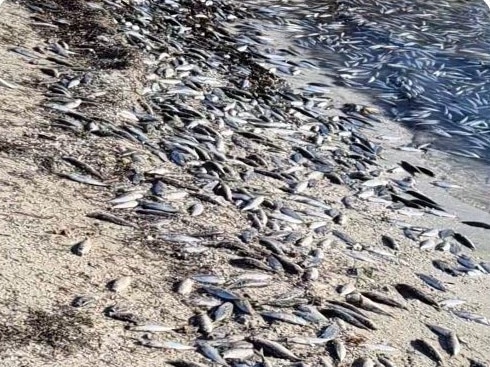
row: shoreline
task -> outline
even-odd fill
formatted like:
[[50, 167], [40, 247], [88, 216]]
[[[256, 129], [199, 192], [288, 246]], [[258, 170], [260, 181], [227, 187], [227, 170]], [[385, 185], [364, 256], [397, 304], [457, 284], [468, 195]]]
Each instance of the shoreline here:
[[[435, 362], [418, 350], [413, 340], [425, 339], [441, 354], [445, 366], [467, 366], [471, 360], [490, 361], [489, 323], [466, 321], [453, 312], [460, 310], [490, 318], [489, 274], [457, 264], [458, 255], [467, 255], [477, 263], [490, 260], [489, 230], [465, 226], [460, 219], [490, 223], [490, 213], [475, 209], [429, 184], [444, 174], [419, 154], [395, 150], [410, 136], [404, 128], [370, 111], [370, 101], [343, 88], [300, 98], [281, 86], [284, 79], [297, 91], [318, 77], [306, 71], [292, 79], [279, 78], [253, 62], [250, 48], [229, 40], [213, 41], [213, 21], [193, 31], [206, 30], [210, 45], [206, 50], [204, 34], [194, 35], [185, 25], [171, 25], [147, 18], [136, 2], [114, 6], [94, 2], [91, 9], [79, 2], [76, 16], [86, 15], [87, 23], [81, 23], [65, 12], [43, 11], [31, 26], [33, 12], [7, 1], [0, 7], [2, 77], [1, 172], [3, 222], [0, 226], [0, 262], [2, 266], [0, 309], [0, 352], [7, 366], [120, 365], [128, 363], [137, 367], [169, 365], [195, 366], [221, 364], [238, 365], [237, 360], [261, 362], [260, 349], [278, 366], [298, 362], [327, 366], [337, 358], [348, 366], [387, 359], [394, 365], [432, 366]], [[435, 178], [414, 174], [411, 187], [459, 218], [438, 217], [421, 210], [393, 209], [388, 195], [406, 196], [403, 180], [411, 176], [398, 165], [401, 161], [435, 170]], [[366, 311], [353, 298], [358, 292], [378, 292], [403, 304], [406, 310], [374, 303], [391, 316]], [[461, 351], [450, 357], [426, 323], [450, 329], [461, 343]], [[377, 327], [353, 327], [331, 302], [349, 302], [351, 306]], [[448, 236], [449, 244], [440, 246], [439, 230], [452, 229], [478, 245], [474, 253]], [[432, 306], [403, 296], [397, 289], [400, 284], [410, 284], [437, 301]], [[202, 3], [191, 11], [182, 5], [173, 21], [204, 19], [211, 15]], [[331, 324], [339, 328], [333, 343], [294, 342], [295, 338], [314, 338]], [[305, 306], [318, 308], [328, 320], [290, 319]], [[66, 27], [63, 19], [77, 24], [78, 33], [55, 45], [56, 35]], [[448, 288], [444, 293], [421, 282], [416, 273], [434, 276]], [[462, 276], [452, 276], [433, 267], [434, 261], [447, 261]], [[231, 18], [248, 14], [231, 3], [221, 9]], [[217, 308], [230, 303], [234, 311], [213, 323]], [[358, 130], [348, 119], [363, 118], [374, 128]], [[250, 87], [245, 92], [232, 84], [242, 72]], [[354, 101], [364, 113], [349, 115], [345, 105]], [[467, 302], [452, 310], [443, 302], [459, 298]], [[277, 345], [265, 349], [263, 339], [281, 343], [288, 351], [278, 351]], [[397, 244], [397, 249], [383, 245], [382, 236], [390, 236]], [[101, 47], [96, 47], [89, 26], [98, 29]], [[353, 286], [350, 298], [336, 292], [344, 285]], [[133, 17], [133, 24], [112, 22], [112, 14], [121, 20]], [[163, 39], [164, 30], [175, 33], [175, 39]], [[352, 145], [363, 146], [364, 152], [352, 154]], [[435, 244], [421, 250], [419, 245], [427, 239]], [[355, 169], [353, 155], [366, 170]], [[415, 241], [405, 237], [407, 228], [414, 233]], [[402, 139], [393, 141], [379, 138], [388, 135]], [[79, 245], [87, 237], [92, 245]], [[209, 92], [220, 87], [224, 94]], [[331, 130], [323, 135], [322, 124]], [[203, 352], [203, 343], [213, 348]]]

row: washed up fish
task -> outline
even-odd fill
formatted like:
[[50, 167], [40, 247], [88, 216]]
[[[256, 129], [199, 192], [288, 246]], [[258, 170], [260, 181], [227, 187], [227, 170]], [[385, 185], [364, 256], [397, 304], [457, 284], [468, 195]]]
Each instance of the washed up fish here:
[[201, 311], [196, 314], [195, 318], [196, 322], [199, 327], [199, 331], [205, 335], [211, 335], [214, 329], [214, 325], [211, 319], [206, 312]]
[[225, 283], [226, 283], [226, 279], [224, 277], [212, 274], [197, 274], [192, 276], [193, 280], [199, 283], [213, 285], [221, 285]]
[[132, 278], [128, 276], [126, 276], [113, 280], [108, 283], [107, 288], [112, 291], [118, 293], [128, 288], [132, 282]]
[[139, 340], [139, 344], [146, 347], [150, 348], [163, 349], [171, 349], [175, 350], [186, 351], [195, 350], [195, 347], [183, 344], [178, 342], [168, 341], [161, 341], [150, 339], [142, 338]]
[[396, 251], [399, 251], [400, 249], [399, 245], [398, 244], [393, 238], [386, 235], [383, 235], [382, 238], [382, 243], [386, 246]]
[[224, 300], [237, 300], [241, 298], [240, 296], [228, 290], [214, 286], [205, 286], [201, 288], [204, 292], [205, 292], [211, 295]]
[[171, 361], [166, 361], [165, 363], [175, 367], [208, 367], [207, 365], [195, 362], [182, 360], [175, 360]]
[[322, 308], [320, 311], [328, 318], [337, 317], [352, 325], [362, 329], [370, 330], [376, 330], [377, 328], [375, 324], [370, 320], [363, 316], [356, 314], [345, 309], [340, 308], [333, 305]]
[[344, 296], [355, 291], [356, 290], [355, 286], [351, 283], [348, 283], [337, 287], [337, 292], [342, 296]]
[[352, 366], [355, 367], [376, 367], [377, 364], [370, 358], [368, 357], [359, 357], [353, 362]]
[[342, 340], [338, 339], [335, 339], [330, 342], [334, 353], [334, 358], [340, 363], [345, 359], [347, 352], [345, 345]]
[[93, 303], [96, 302], [96, 298], [95, 298], [91, 296], [77, 296], [71, 303], [72, 306], [75, 307], [84, 307]]
[[447, 287], [445, 286], [443, 282], [434, 277], [433, 276], [420, 273], [416, 273], [417, 276], [427, 284], [433, 288], [445, 292], [447, 291]]
[[337, 338], [340, 334], [341, 330], [337, 323], [332, 323], [332, 324], [328, 326], [320, 333], [319, 337], [326, 340], [333, 340]]
[[259, 313], [263, 317], [267, 319], [275, 320], [284, 322], [296, 325], [306, 326], [309, 325], [309, 322], [301, 317], [283, 312], [267, 311], [263, 311]]
[[82, 175], [73, 173], [67, 174], [63, 173], [59, 173], [58, 176], [80, 183], [86, 184], [94, 186], [106, 187], [110, 186], [110, 185], [97, 180], [92, 178], [89, 176]]
[[404, 298], [409, 299], [416, 299], [422, 302], [439, 309], [439, 304], [431, 297], [419, 289], [407, 284], [395, 284], [395, 288]]
[[453, 236], [455, 240], [456, 240], [464, 246], [472, 250], [475, 250], [476, 248], [475, 244], [468, 238], [462, 234], [457, 232], [453, 234]]
[[364, 291], [360, 293], [365, 297], [370, 299], [375, 302], [399, 308], [406, 309], [406, 305], [403, 303], [399, 301], [389, 297], [387, 295], [380, 293], [369, 291]]
[[444, 342], [443, 344], [443, 348], [446, 349], [451, 356], [455, 356], [460, 353], [461, 348], [459, 340], [455, 332], [449, 329], [435, 325], [431, 324], [426, 324], [429, 329], [438, 335], [443, 338]]
[[361, 293], [354, 292], [347, 295], [346, 294], [346, 298], [347, 302], [348, 302], [368, 311], [369, 311], [387, 316], [392, 316], [392, 314], [391, 314], [366, 297], [363, 297]]
[[211, 361], [220, 365], [227, 366], [228, 364], [224, 358], [220, 355], [219, 351], [208, 343], [209, 342], [198, 341], [198, 348], [199, 352], [207, 358], [211, 360]]
[[296, 362], [300, 361], [301, 359], [288, 349], [279, 343], [264, 338], [256, 337], [249, 338], [250, 342], [254, 345], [255, 349], [259, 350], [263, 350], [265, 354], [281, 359], [286, 359], [291, 361]]
[[85, 239], [73, 245], [71, 251], [75, 254], [79, 256], [83, 256], [88, 254], [91, 250], [92, 246], [90, 238], [85, 238]]
[[458, 270], [446, 261], [442, 260], [433, 260], [432, 262], [435, 267], [440, 270], [444, 272], [453, 276], [458, 276], [463, 274], [462, 272]]
[[490, 229], [490, 224], [482, 222], [474, 221], [462, 221], [461, 223], [465, 224], [469, 226], [481, 228], [488, 229]]
[[214, 320], [215, 322], [219, 322], [227, 319], [231, 317], [233, 313], [234, 308], [233, 303], [229, 302], [226, 302], [216, 308], [213, 314]]
[[194, 285], [194, 281], [191, 278], [187, 278], [177, 283], [176, 288], [176, 292], [182, 295], [187, 295], [191, 293]]
[[89, 174], [100, 179], [103, 179], [102, 174], [96, 170], [88, 164], [73, 157], [64, 156], [62, 159], [78, 168], [82, 169], [83, 170]]
[[378, 360], [383, 367], [396, 367], [396, 365], [391, 360], [384, 356], [378, 356]]
[[132, 227], [134, 228], [138, 228], [138, 226], [137, 225], [133, 223], [118, 217], [111, 214], [100, 212], [95, 212], [87, 214], [87, 217], [109, 222], [115, 224], [122, 226]]
[[444, 308], [453, 308], [466, 303], [466, 301], [457, 299], [448, 299], [439, 302], [440, 306]]
[[127, 327], [127, 330], [137, 332], [144, 332], [151, 333], [166, 332], [171, 331], [175, 329], [175, 327], [172, 327], [159, 324], [139, 324], [137, 325], [131, 325]]
[[319, 311], [315, 306], [311, 305], [299, 305], [297, 311], [292, 312], [298, 316], [304, 319], [313, 323], [320, 324], [328, 322], [328, 319], [322, 314]]
[[286, 338], [288, 343], [304, 345], [313, 346], [320, 345], [326, 345], [331, 339], [320, 338], [310, 337], [294, 337], [290, 338]]
[[487, 318], [487, 317], [473, 313], [468, 311], [452, 310], [453, 313], [459, 317], [470, 321], [473, 321], [480, 324], [490, 326], [490, 322]]
[[428, 342], [422, 339], [417, 339], [413, 341], [412, 340], [411, 344], [414, 348], [415, 349], [422, 353], [435, 362], [439, 364], [443, 364], [443, 360], [441, 355], [438, 350], [434, 347]]
[[238, 346], [231, 349], [229, 349], [224, 352], [223, 353], [223, 357], [225, 360], [230, 359], [236, 361], [246, 361], [253, 357], [254, 357], [255, 353], [253, 349], [254, 348], [242, 347]]
[[443, 181], [434, 181], [430, 183], [435, 186], [437, 186], [443, 188], [453, 188], [458, 189], [462, 188], [461, 186], [447, 182]]
[[143, 198], [143, 194], [140, 192], [131, 192], [124, 194], [115, 198], [115, 199], [110, 200], [109, 203], [114, 204], [121, 204], [129, 202], [137, 201], [139, 199]]

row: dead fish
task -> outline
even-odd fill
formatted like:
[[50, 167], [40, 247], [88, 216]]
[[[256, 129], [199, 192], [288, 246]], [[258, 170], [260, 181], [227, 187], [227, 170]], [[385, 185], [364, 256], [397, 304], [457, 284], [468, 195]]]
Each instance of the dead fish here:
[[490, 229], [490, 224], [484, 223], [485, 222], [471, 221], [462, 221], [461, 223], [465, 224], [469, 226], [477, 227], [479, 228]]
[[461, 348], [459, 340], [455, 332], [449, 329], [444, 328], [436, 325], [430, 324], [426, 324], [429, 329], [444, 339], [444, 347], [448, 352], [451, 356], [455, 356], [460, 353]]
[[114, 292], [118, 293], [123, 291], [129, 287], [130, 286], [132, 282], [132, 278], [129, 276], [126, 276], [119, 278], [108, 283], [108, 289]]
[[90, 304], [95, 302], [97, 300], [93, 297], [89, 296], [78, 296], [72, 301], [71, 305], [74, 307], [84, 307]]
[[463, 187], [460, 186], [455, 184], [453, 184], [443, 181], [434, 181], [430, 183], [432, 184], [432, 185], [443, 188], [454, 188], [458, 189]]
[[206, 342], [199, 341], [198, 344], [198, 348], [201, 353], [202, 354], [207, 358], [216, 363], [220, 365], [227, 366], [228, 366], [228, 364], [224, 358], [220, 355], [219, 351], [208, 343]]
[[165, 363], [175, 367], [208, 367], [207, 365], [195, 362], [180, 360], [176, 360], [172, 361], [166, 361]]
[[211, 295], [224, 300], [236, 300], [241, 298], [240, 296], [226, 289], [214, 286], [204, 286], [206, 287], [202, 287], [202, 290]]
[[77, 159], [73, 157], [65, 156], [66, 157], [62, 157], [62, 159], [80, 169], [83, 170], [89, 174], [102, 180], [103, 178], [102, 174], [86, 163]]
[[459, 317], [464, 319], [478, 323], [483, 325], [490, 326], [490, 322], [485, 316], [479, 315], [478, 314], [467, 311], [461, 310], [452, 310], [453, 313]]
[[463, 273], [452, 266], [446, 261], [442, 260], [433, 260], [432, 262], [435, 267], [440, 270], [444, 272], [453, 276], [456, 276], [463, 275]]
[[133, 227], [133, 228], [137, 228], [139, 227], [135, 224], [118, 217], [115, 216], [111, 214], [100, 212], [93, 212], [95, 213], [91, 213], [87, 214], [87, 217], [109, 222], [115, 224], [122, 226]]
[[178, 283], [176, 288], [176, 292], [182, 295], [187, 295], [191, 293], [194, 285], [194, 281], [190, 278], [186, 278]]
[[446, 292], [447, 291], [447, 287], [445, 286], [443, 282], [434, 277], [433, 276], [419, 273], [415, 273], [420, 279], [433, 288], [441, 291]]
[[190, 216], [195, 217], [201, 215], [204, 211], [204, 206], [200, 203], [196, 202], [198, 203], [194, 203], [189, 209], [189, 212]]
[[406, 309], [406, 305], [392, 298], [389, 298], [388, 296], [381, 293], [374, 292], [370, 291], [365, 291], [360, 293], [365, 297], [370, 299], [375, 302], [399, 308]]
[[310, 321], [310, 322], [319, 324], [328, 322], [328, 319], [323, 315], [322, 315], [316, 307], [312, 305], [298, 305], [298, 310], [293, 312], [296, 315], [301, 317], [306, 320]]
[[325, 307], [320, 310], [327, 318], [337, 317], [352, 325], [362, 329], [369, 330], [369, 329], [373, 330], [377, 329], [376, 325], [369, 319], [361, 315], [355, 313], [351, 311], [350, 313], [348, 309], [340, 308], [334, 304], [329, 306]]
[[171, 331], [175, 329], [175, 327], [171, 327], [163, 325], [157, 324], [141, 324], [137, 325], [131, 325], [127, 327], [127, 330], [137, 332], [146, 332], [150, 333], [165, 332]]
[[80, 256], [82, 256], [87, 255], [90, 251], [92, 247], [91, 241], [89, 238], [85, 238], [85, 239], [79, 242], [72, 246], [71, 250], [73, 254]]
[[352, 367], [376, 367], [376, 365], [374, 361], [370, 358], [368, 357], [359, 357], [353, 362]]
[[241, 361], [245, 361], [251, 358], [255, 355], [253, 348], [237, 347], [235, 348], [229, 349], [223, 353], [223, 357], [225, 360], [228, 359], [236, 360]]
[[140, 318], [136, 315], [133, 313], [126, 310], [115, 305], [107, 307], [104, 311], [104, 315], [113, 319], [134, 324], [138, 324], [140, 322]]
[[416, 299], [422, 302], [439, 309], [439, 305], [434, 299], [426, 294], [422, 291], [410, 285], [406, 284], [395, 284], [395, 288], [404, 298], [409, 299]]
[[342, 296], [344, 296], [355, 291], [356, 290], [355, 286], [351, 283], [347, 283], [347, 284], [337, 287], [337, 292]]
[[229, 262], [231, 265], [246, 268], [255, 268], [267, 271], [273, 271], [273, 269], [262, 262], [261, 261], [254, 258], [246, 257], [242, 257], [238, 258], [230, 259]]
[[106, 187], [110, 186], [110, 185], [94, 179], [88, 176], [72, 173], [68, 174], [62, 173], [58, 173], [58, 176], [80, 183], [86, 184], [94, 186]]
[[426, 341], [422, 339], [415, 339], [415, 340], [411, 342], [411, 344], [414, 348], [415, 349], [419, 351], [434, 361], [439, 364], [443, 364], [443, 360], [441, 355], [431, 344]]
[[348, 302], [368, 311], [369, 311], [387, 316], [392, 316], [392, 314], [391, 314], [382, 308], [377, 305], [372, 301], [369, 298], [363, 297], [360, 293], [354, 292], [347, 295], [346, 294], [346, 298], [347, 302]]
[[113, 204], [124, 204], [124, 203], [137, 201], [139, 199], [143, 198], [144, 195], [140, 192], [130, 192], [119, 196], [112, 200], [108, 201], [108, 203]]
[[459, 242], [462, 245], [472, 250], [476, 250], [476, 247], [472, 241], [461, 233], [456, 232], [455, 234], [454, 232], [453, 238]]
[[383, 235], [382, 238], [382, 243], [386, 246], [396, 251], [399, 251], [400, 249], [400, 248], [397, 242], [392, 238], [386, 235]]
[[233, 300], [234, 305], [242, 312], [249, 315], [253, 315], [254, 314], [254, 310], [251, 304], [248, 300], [244, 298], [240, 298], [240, 299]]
[[257, 196], [249, 201], [241, 210], [244, 211], [254, 210], [256, 209], [264, 202], [265, 198], [264, 196]]
[[168, 349], [186, 351], [195, 350], [195, 347], [183, 344], [178, 342], [168, 341], [159, 341], [151, 339], [143, 338], [142, 338], [138, 341], [140, 345], [150, 348], [163, 349]]
[[470, 358], [468, 359], [470, 363], [469, 367], [489, 367], [489, 365], [484, 362], [479, 361], [472, 358]]
[[319, 337], [326, 340], [333, 340], [337, 338], [340, 334], [341, 331], [339, 325], [336, 323], [332, 323], [332, 324], [326, 327], [321, 333]]
[[285, 359], [295, 362], [302, 360], [288, 349], [282, 345], [280, 343], [263, 338], [257, 337], [252, 337], [248, 339], [254, 346], [258, 350], [262, 349], [265, 353], [276, 358]]
[[381, 364], [382, 366], [387, 367], [396, 367], [394, 363], [386, 357], [382, 356], [378, 356], [378, 360]]
[[436, 244], [434, 240], [432, 239], [427, 239], [420, 242], [419, 247], [422, 250], [432, 250], [435, 248]]
[[295, 325], [299, 325], [304, 326], [310, 325], [308, 321], [298, 316], [282, 312], [268, 311], [263, 311], [259, 313], [263, 318], [270, 319], [280, 321], [288, 323]]
[[197, 274], [192, 276], [192, 279], [197, 282], [202, 284], [215, 285], [221, 285], [225, 283], [226, 283], [226, 279], [224, 277], [212, 274]]
[[234, 309], [233, 303], [229, 302], [226, 302], [216, 308], [213, 314], [214, 320], [215, 322], [219, 322], [225, 320], [226, 320], [232, 316], [233, 312], [233, 307]]
[[196, 316], [196, 320], [199, 327], [199, 331], [206, 335], [210, 335], [213, 331], [214, 329], [214, 325], [211, 319], [206, 312], [199, 312]]
[[412, 175], [414, 175], [417, 173], [422, 173], [419, 168], [405, 161], [401, 161], [400, 164], [400, 165], [404, 170]]
[[466, 301], [457, 299], [448, 299], [439, 302], [440, 306], [446, 308], [453, 308], [466, 303]]
[[340, 362], [340, 363], [345, 359], [347, 352], [345, 345], [340, 339], [335, 339], [330, 342], [333, 348], [333, 349], [335, 356], [334, 358]]
[[319, 345], [323, 345], [327, 344], [330, 340], [330, 339], [319, 338], [311, 337], [291, 337], [293, 338], [288, 338], [286, 339], [288, 343], [289, 343], [312, 346]]

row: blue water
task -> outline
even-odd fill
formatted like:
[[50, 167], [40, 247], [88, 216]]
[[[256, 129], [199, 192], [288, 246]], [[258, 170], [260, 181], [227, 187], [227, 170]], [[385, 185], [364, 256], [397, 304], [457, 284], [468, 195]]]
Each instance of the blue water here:
[[430, 142], [430, 148], [490, 163], [490, 12], [483, 0], [457, 1], [408, 1], [343, 0], [339, 1], [268, 1], [266, 7], [249, 2], [252, 7], [258, 7], [259, 18], [268, 21], [295, 43], [298, 49], [321, 66], [323, 73], [334, 79], [336, 84], [350, 87], [368, 94], [395, 120], [424, 135], [424, 143]]

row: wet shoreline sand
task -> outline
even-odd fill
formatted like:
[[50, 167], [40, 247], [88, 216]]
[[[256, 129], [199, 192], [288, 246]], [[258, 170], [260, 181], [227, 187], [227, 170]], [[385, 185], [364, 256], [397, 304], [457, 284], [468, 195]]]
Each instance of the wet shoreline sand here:
[[[432, 366], [435, 362], [412, 347], [414, 339], [424, 339], [437, 348], [447, 366], [467, 366], [470, 359], [489, 361], [488, 325], [463, 320], [444, 307], [440, 310], [416, 300], [404, 300], [393, 286], [408, 283], [439, 301], [458, 298], [468, 302], [455, 308], [490, 317], [488, 275], [474, 271], [456, 278], [433, 267], [433, 260], [443, 260], [457, 267], [456, 256], [448, 251], [418, 249], [423, 236], [416, 240], [407, 239], [403, 231], [405, 226], [444, 229], [451, 228], [470, 238], [477, 246], [475, 253], [463, 247], [461, 251], [477, 261], [489, 260], [488, 230], [464, 226], [459, 220], [476, 220], [490, 224], [489, 215], [450, 198], [443, 189], [428, 184], [435, 179], [416, 173], [414, 186], [458, 218], [445, 218], [429, 215], [410, 217], [374, 195], [358, 196], [369, 190], [368, 180], [344, 184], [333, 183], [343, 172], [328, 177], [317, 174], [305, 157], [295, 156], [297, 165], [287, 159], [302, 137], [314, 137], [316, 123], [299, 111], [307, 107], [297, 104], [299, 115], [277, 103], [277, 113], [287, 114], [287, 120], [258, 120], [244, 114], [248, 96], [235, 93], [236, 100], [217, 107], [230, 112], [228, 126], [215, 119], [193, 136], [211, 144], [182, 146], [192, 131], [188, 119], [205, 120], [211, 114], [203, 108], [202, 100], [175, 95], [176, 108], [182, 110], [186, 101], [190, 108], [181, 115], [187, 126], [171, 118], [171, 108], [165, 109], [160, 130], [151, 130], [151, 96], [176, 87], [169, 83], [151, 90], [152, 80], [186, 78], [187, 63], [165, 64], [165, 58], [190, 57], [184, 50], [160, 50], [160, 65], [138, 45], [138, 28], [132, 28], [132, 48], [123, 36], [128, 25], [110, 23], [111, 11], [76, 8], [99, 26], [100, 42], [113, 51], [91, 49], [83, 29], [59, 52], [74, 51], [66, 57], [52, 52], [57, 33], [45, 24], [30, 27], [32, 12], [7, 1], [0, 9], [2, 53], [5, 75], [1, 77], [15, 88], [2, 86], [1, 162], [2, 220], [0, 227], [1, 297], [0, 351], [5, 366], [107, 365], [160, 366], [177, 360], [212, 365], [201, 349], [184, 351], [158, 345], [169, 340], [194, 348], [199, 340], [216, 346], [221, 356], [233, 350], [257, 351], [261, 338], [280, 342], [306, 364], [319, 365], [323, 356], [330, 359], [332, 346], [299, 345], [291, 341], [295, 337], [313, 337], [326, 326], [339, 324], [342, 329], [336, 341], [347, 348], [343, 366], [362, 358], [388, 357], [397, 366]], [[292, 315], [306, 299], [308, 305], [327, 310], [331, 301], [346, 301], [336, 290], [347, 283], [362, 291], [376, 291], [406, 304], [407, 310], [383, 306], [393, 318], [363, 310], [377, 330], [366, 330], [332, 318], [325, 324], [302, 326], [280, 321], [270, 323], [261, 313], [272, 311]], [[402, 160], [431, 169], [430, 161], [416, 154], [396, 150], [411, 138], [407, 131], [381, 117], [372, 130], [361, 129], [371, 142], [384, 148], [369, 171], [381, 171], [370, 178], [387, 187], [410, 176], [398, 166]], [[200, 190], [200, 180], [206, 181], [220, 166], [204, 164], [205, 171], [191, 168], [204, 166], [201, 158], [208, 153], [217, 163], [237, 169], [257, 163], [249, 182], [222, 174], [216, 177], [220, 190]], [[350, 116], [340, 110], [349, 102], [368, 107], [370, 103], [350, 91], [331, 88], [331, 92], [317, 98], [329, 100], [325, 116]], [[330, 132], [311, 152], [328, 156], [338, 150], [341, 160], [347, 156], [350, 130]], [[233, 317], [214, 324], [214, 331], [209, 333], [200, 321], [193, 325], [197, 311], [215, 316], [213, 305], [223, 303], [227, 296], [236, 305]], [[97, 170], [107, 187], [90, 186], [66, 179], [68, 173], [86, 174], [88, 167], [75, 169], [62, 158], [73, 156]], [[462, 352], [451, 358], [425, 323], [436, 324], [453, 330], [459, 337]], [[193, 280], [188, 294], [181, 282], [200, 274], [213, 275], [212, 282], [238, 296], [243, 308], [252, 307], [253, 312], [238, 311], [235, 295], [208, 297], [213, 288]], [[202, 79], [195, 78], [186, 93], [196, 92], [200, 83], [226, 84], [226, 74], [214, 60]], [[274, 95], [278, 79], [257, 67], [257, 93]], [[174, 330], [147, 338], [131, 328], [133, 323], [168, 325]], [[321, 199], [322, 205], [343, 214], [332, 216], [289, 199], [302, 196]], [[277, 160], [293, 173], [289, 181], [256, 174], [271, 169]], [[430, 274], [446, 284], [448, 292], [437, 291], [423, 283], [414, 273]], [[81, 131], [58, 104], [74, 102], [79, 95], [83, 100], [80, 106], [68, 109], [71, 118], [83, 122], [83, 116], [92, 116]], [[13, 45], [35, 53], [36, 46], [43, 50], [33, 63], [8, 50]], [[115, 209], [108, 201], [132, 188], [136, 200], [119, 201], [127, 209]], [[254, 274], [267, 283], [260, 287], [242, 287], [237, 279]], [[124, 221], [122, 226], [93, 219], [94, 213], [109, 213]], [[252, 272], [232, 265], [247, 256], [259, 260]], [[285, 265], [283, 271], [270, 271], [270, 263], [262, 259], [277, 255]], [[237, 238], [259, 221], [259, 239], [253, 230], [250, 243]], [[311, 76], [306, 72], [286, 81], [296, 89]], [[257, 124], [245, 134], [237, 134], [249, 126], [229, 128], [242, 119]], [[399, 251], [382, 245], [382, 235], [391, 237], [399, 244]], [[174, 146], [160, 152], [174, 159], [174, 163], [154, 153], [169, 140]], [[71, 307], [79, 296], [94, 297], [85, 307]], [[269, 357], [270, 351], [264, 351], [274, 366], [290, 365], [287, 359]], [[86, 237], [92, 241], [91, 251], [73, 247]], [[60, 115], [44, 108], [48, 96], [57, 105]], [[274, 251], [261, 247], [265, 238], [280, 245]], [[120, 135], [103, 134], [103, 127], [126, 127], [117, 131]], [[133, 8], [120, 2], [120, 13], [129, 18]], [[269, 207], [277, 201], [292, 210], [282, 212]], [[69, 95], [60, 96], [59, 78], [68, 86]], [[60, 62], [81, 64], [74, 67], [45, 61], [48, 55]], [[93, 74], [93, 84], [75, 79], [88, 73]], [[331, 232], [347, 234], [355, 243], [347, 243]], [[263, 212], [279, 229], [264, 226]], [[350, 209], [341, 202], [346, 196], [354, 198]], [[273, 305], [280, 300], [294, 304], [290, 307]], [[384, 140], [382, 136], [398, 136], [400, 140]], [[245, 359], [261, 362], [259, 354]], [[148, 131], [141, 130], [142, 122], [148, 123]], [[148, 202], [142, 207], [141, 191]], [[97, 183], [101, 180], [92, 174], [88, 176]], [[245, 338], [231, 343], [232, 336]], [[203, 43], [203, 58], [209, 52]], [[69, 129], [63, 117], [74, 124]], [[223, 149], [215, 137], [223, 139]], [[323, 216], [312, 219], [311, 212]], [[155, 180], [163, 183], [161, 192]], [[49, 10], [42, 17], [49, 21]], [[311, 140], [304, 144], [312, 150]]]

